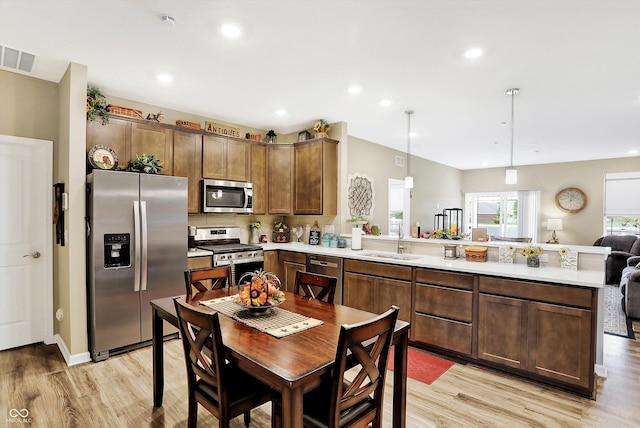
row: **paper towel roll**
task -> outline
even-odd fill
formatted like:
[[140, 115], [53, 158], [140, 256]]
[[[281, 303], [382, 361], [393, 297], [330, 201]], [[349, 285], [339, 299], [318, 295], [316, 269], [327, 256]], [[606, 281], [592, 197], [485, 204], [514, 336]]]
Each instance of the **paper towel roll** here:
[[352, 234], [351, 249], [354, 250], [360, 250], [362, 249], [361, 242], [362, 229], [355, 227], [353, 228], [352, 229]]

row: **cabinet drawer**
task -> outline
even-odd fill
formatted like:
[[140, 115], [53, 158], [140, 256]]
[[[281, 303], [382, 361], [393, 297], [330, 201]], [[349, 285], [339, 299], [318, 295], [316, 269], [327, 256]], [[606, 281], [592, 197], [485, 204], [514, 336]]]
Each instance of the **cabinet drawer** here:
[[471, 355], [472, 332], [472, 328], [471, 324], [463, 323], [444, 319], [427, 315], [415, 314], [415, 325], [411, 327], [415, 335], [414, 340], [467, 355]]
[[401, 280], [412, 281], [412, 268], [407, 266], [397, 266], [380, 263], [359, 261], [346, 259], [344, 261], [344, 271], [354, 272], [371, 275], [379, 277], [385, 277]]
[[492, 277], [480, 276], [479, 281], [479, 292], [484, 293], [493, 294], [524, 299], [591, 309], [592, 307], [594, 289], [566, 286], [555, 284], [549, 284], [512, 280]]
[[437, 285], [440, 285], [468, 290], [473, 290], [473, 285], [474, 275], [454, 273], [425, 269], [416, 269], [416, 283], [425, 283]]
[[472, 313], [473, 293], [470, 291], [466, 291], [428, 285], [416, 284], [415, 303], [415, 311], [468, 323], [472, 323]]
[[290, 262], [299, 263], [305, 265], [306, 265], [306, 254], [304, 253], [293, 252], [287, 251], [280, 251], [280, 255], [279, 255], [281, 263], [282, 262], [286, 261]]

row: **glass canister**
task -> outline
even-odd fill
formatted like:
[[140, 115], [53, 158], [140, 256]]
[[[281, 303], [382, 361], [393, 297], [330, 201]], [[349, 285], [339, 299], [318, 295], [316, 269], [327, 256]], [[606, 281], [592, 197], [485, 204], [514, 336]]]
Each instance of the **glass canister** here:
[[333, 248], [337, 248], [338, 246], [338, 240], [339, 240], [337, 235], [332, 235], [330, 240], [329, 247]]
[[329, 247], [331, 239], [331, 238], [333, 235], [329, 233], [326, 233], [322, 235], [321, 242], [321, 246], [324, 247]]

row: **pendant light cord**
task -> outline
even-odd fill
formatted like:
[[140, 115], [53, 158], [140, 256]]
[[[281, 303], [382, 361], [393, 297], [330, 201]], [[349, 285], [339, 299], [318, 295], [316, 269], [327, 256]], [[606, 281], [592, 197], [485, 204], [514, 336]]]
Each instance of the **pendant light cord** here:
[[510, 132], [510, 169], [513, 169], [513, 162], [514, 140], [514, 99], [515, 95], [519, 92], [519, 88], [512, 88], [507, 90], [507, 94], [511, 95], [511, 109]]
[[407, 174], [405, 175], [409, 176], [410, 174], [410, 170], [409, 166], [410, 162], [410, 157], [411, 127], [411, 115], [415, 112], [412, 110], [406, 110], [405, 112], [407, 115], [407, 160], [406, 164], [407, 168], [406, 167]]

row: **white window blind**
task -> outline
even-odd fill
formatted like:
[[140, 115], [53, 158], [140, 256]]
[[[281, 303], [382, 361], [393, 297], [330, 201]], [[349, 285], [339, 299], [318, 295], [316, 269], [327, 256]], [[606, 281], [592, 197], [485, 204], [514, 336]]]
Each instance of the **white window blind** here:
[[640, 215], [640, 171], [633, 173], [613, 173], [605, 175], [604, 198], [604, 216], [635, 216]]

